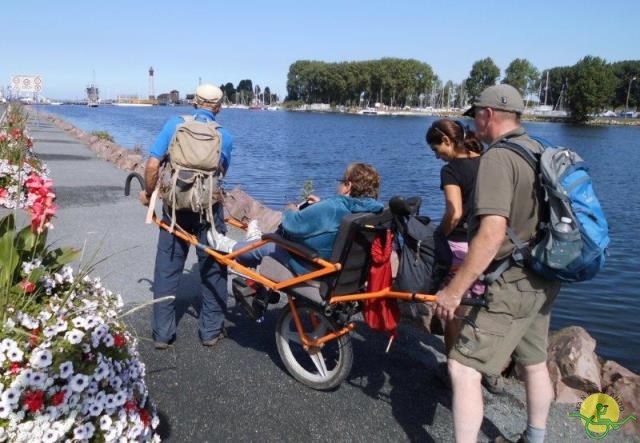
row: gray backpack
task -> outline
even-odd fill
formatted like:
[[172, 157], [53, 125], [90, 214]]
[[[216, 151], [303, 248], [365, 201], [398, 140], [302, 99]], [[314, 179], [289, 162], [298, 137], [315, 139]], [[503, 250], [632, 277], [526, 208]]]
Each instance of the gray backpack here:
[[219, 180], [222, 172], [220, 165], [222, 136], [217, 129], [221, 126], [214, 121], [203, 122], [195, 120], [193, 116], [183, 116], [184, 122], [177, 127], [168, 149], [168, 161], [163, 169], [160, 181], [160, 194], [166, 207], [171, 214], [171, 229], [176, 223], [176, 211], [186, 210], [203, 214], [209, 223], [213, 224], [213, 212], [212, 208], [215, 203], [222, 201], [222, 192], [219, 186]]

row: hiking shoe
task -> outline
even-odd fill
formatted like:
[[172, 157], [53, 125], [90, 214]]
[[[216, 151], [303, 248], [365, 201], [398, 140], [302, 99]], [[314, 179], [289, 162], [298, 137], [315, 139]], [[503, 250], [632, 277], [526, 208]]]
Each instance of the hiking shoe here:
[[170, 346], [169, 343], [160, 341], [154, 341], [154, 348], [157, 350], [165, 350]]
[[504, 395], [506, 392], [505, 388], [504, 381], [501, 375], [491, 375], [483, 374], [482, 379], [482, 385], [491, 393], [495, 395]]
[[213, 249], [218, 251], [227, 253], [231, 252], [233, 248], [237, 242], [234, 240], [224, 235], [219, 233], [212, 226], [207, 232], [207, 241], [209, 245]]
[[263, 233], [259, 228], [257, 219], [253, 219], [248, 223], [246, 232], [245, 237], [245, 241], [256, 241], [261, 239]]

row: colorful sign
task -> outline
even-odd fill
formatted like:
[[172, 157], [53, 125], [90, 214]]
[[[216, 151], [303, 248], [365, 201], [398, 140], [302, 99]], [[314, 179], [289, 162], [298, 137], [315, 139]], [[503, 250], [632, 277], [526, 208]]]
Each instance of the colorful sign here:
[[632, 415], [627, 416], [624, 420], [619, 421], [621, 409], [615, 399], [604, 393], [597, 393], [591, 395], [585, 399], [580, 407], [580, 413], [568, 414], [571, 417], [580, 417], [583, 423], [587, 436], [593, 439], [603, 439], [612, 430], [617, 430], [629, 420], [631, 419], [635, 421], [636, 417]]
[[20, 93], [39, 93], [42, 91], [43, 85], [42, 77], [39, 75], [12, 75], [10, 81], [10, 86], [13, 91]]

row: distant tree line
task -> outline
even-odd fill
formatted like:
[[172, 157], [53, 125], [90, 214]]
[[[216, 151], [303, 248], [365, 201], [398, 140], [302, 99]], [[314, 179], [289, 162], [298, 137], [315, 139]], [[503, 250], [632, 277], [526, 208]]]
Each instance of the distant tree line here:
[[237, 87], [234, 87], [233, 83], [228, 82], [219, 86], [224, 93], [226, 101], [231, 104], [245, 104], [243, 105], [259, 104], [270, 105], [278, 102], [279, 98], [276, 94], [272, 93], [269, 87], [267, 86], [263, 89], [258, 85], [253, 86], [253, 83], [251, 79], [244, 79], [239, 82]]
[[290, 66], [287, 81], [287, 99], [309, 103], [330, 103], [342, 105], [371, 105], [377, 102], [393, 106], [418, 105], [424, 92], [431, 90], [435, 77], [432, 69], [428, 64], [412, 59], [384, 58], [379, 60], [333, 63], [305, 60], [297, 61]]
[[[290, 65], [287, 81], [287, 100], [309, 103], [327, 103], [350, 106], [370, 106], [376, 103], [400, 107], [406, 106], [465, 107], [475, 99], [485, 87], [496, 84], [502, 72], [490, 57], [473, 62], [469, 77], [459, 84], [449, 81], [443, 83], [428, 64], [412, 59], [384, 58], [379, 60], [333, 63], [305, 60], [297, 61]], [[600, 57], [586, 56], [574, 65], [567, 67], [555, 67], [541, 72], [528, 60], [519, 58], [512, 61], [505, 70], [501, 82], [515, 86], [526, 99], [567, 111], [573, 119], [580, 121], [588, 119], [590, 115], [609, 109], [624, 109], [637, 110], [640, 105], [640, 60], [609, 63]]]

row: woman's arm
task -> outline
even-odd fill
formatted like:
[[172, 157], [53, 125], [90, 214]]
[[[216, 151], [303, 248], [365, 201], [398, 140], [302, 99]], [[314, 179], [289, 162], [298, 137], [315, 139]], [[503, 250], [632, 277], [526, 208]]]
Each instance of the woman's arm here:
[[444, 190], [446, 205], [445, 211], [440, 225], [438, 229], [443, 235], [448, 236], [458, 225], [461, 220], [463, 213], [463, 205], [461, 188], [456, 185], [445, 185]]

